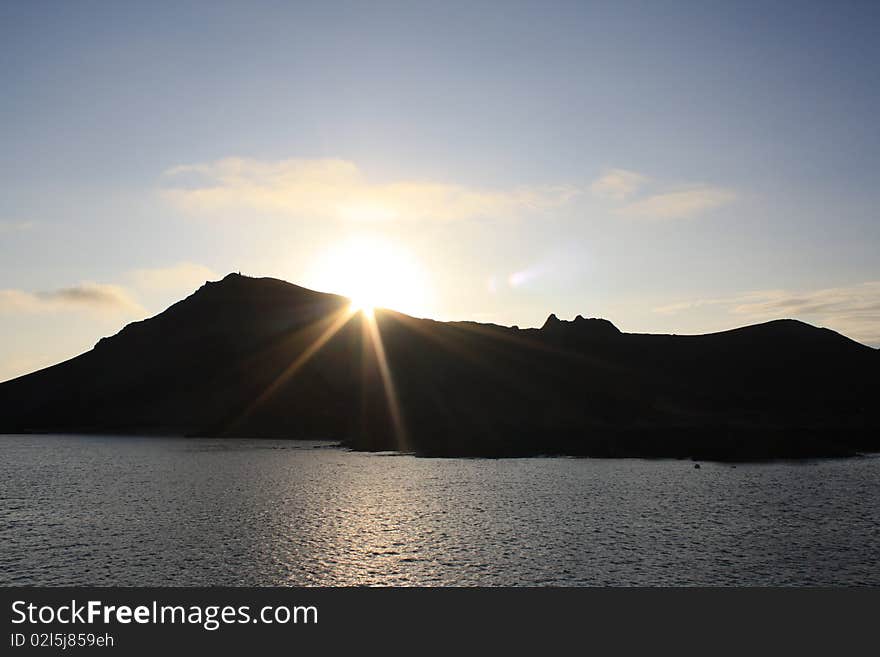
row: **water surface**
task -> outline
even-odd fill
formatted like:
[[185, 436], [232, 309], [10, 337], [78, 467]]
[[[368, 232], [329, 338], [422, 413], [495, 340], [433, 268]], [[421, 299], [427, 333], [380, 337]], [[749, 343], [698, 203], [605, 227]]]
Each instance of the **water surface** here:
[[0, 585], [838, 585], [880, 585], [880, 457], [729, 466], [673, 460], [519, 459], [425, 459], [408, 456], [354, 453], [320, 443], [79, 436], [0, 436]]

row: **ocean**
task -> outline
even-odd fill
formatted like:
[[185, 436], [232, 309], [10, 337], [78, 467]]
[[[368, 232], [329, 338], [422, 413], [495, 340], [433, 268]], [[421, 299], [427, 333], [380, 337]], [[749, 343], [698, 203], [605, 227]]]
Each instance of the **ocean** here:
[[91, 436], [6, 436], [0, 436], [0, 585], [194, 586], [198, 585], [313, 586], [501, 586], [880, 585], [880, 457], [748, 464], [695, 463], [679, 460], [539, 458], [513, 459], [433, 459], [394, 454], [351, 452], [324, 441], [302, 442]]

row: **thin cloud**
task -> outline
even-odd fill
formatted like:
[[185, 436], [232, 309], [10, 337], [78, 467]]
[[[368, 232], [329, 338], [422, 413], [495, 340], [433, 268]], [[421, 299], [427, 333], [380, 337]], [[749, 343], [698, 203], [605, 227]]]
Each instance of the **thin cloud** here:
[[118, 313], [134, 316], [145, 316], [146, 312], [143, 307], [131, 298], [126, 290], [120, 286], [115, 285], [91, 283], [84, 283], [74, 286], [47, 291], [31, 292], [14, 289], [0, 289], [0, 312], [9, 313], [34, 313], [82, 310], [107, 313]]
[[871, 281], [856, 286], [815, 290], [811, 292], [794, 294], [776, 293], [763, 300], [746, 303], [736, 306], [735, 312], [746, 314], [769, 314], [784, 312], [813, 315], [834, 313], [863, 314], [880, 318], [880, 281]]
[[618, 208], [616, 212], [620, 215], [629, 217], [649, 219], [672, 219], [692, 217], [720, 207], [729, 203], [735, 199], [735, 194], [727, 189], [705, 186], [696, 188], [656, 194], [633, 202]]
[[794, 318], [830, 328], [861, 342], [876, 346], [880, 345], [880, 281], [870, 281], [856, 285], [796, 292], [784, 290], [756, 291], [724, 298], [701, 299], [681, 302], [655, 308], [654, 312], [671, 315], [713, 306], [747, 321], [756, 322], [779, 318]]
[[16, 221], [0, 220], [0, 234], [6, 234], [23, 232], [28, 231], [34, 228], [36, 224], [32, 221]]
[[678, 219], [691, 217], [702, 214], [727, 204], [735, 200], [736, 195], [732, 190], [707, 184], [697, 183], [673, 186], [632, 170], [615, 168], [607, 170], [589, 186], [594, 197], [613, 204], [612, 211], [619, 216], [640, 219]]
[[593, 195], [599, 198], [617, 201], [622, 201], [632, 196], [649, 181], [647, 177], [637, 172], [616, 168], [607, 170], [590, 185], [590, 190]]
[[0, 289], [0, 313], [11, 314], [24, 314], [80, 311], [119, 315], [132, 318], [146, 317], [149, 313], [135, 298], [142, 293], [165, 293], [192, 292], [207, 281], [220, 278], [215, 272], [206, 266], [188, 262], [183, 262], [166, 267], [135, 269], [122, 275], [121, 280], [126, 281], [126, 285], [85, 282], [75, 285], [44, 291], [31, 292], [19, 289]]
[[239, 158], [228, 158], [213, 163], [177, 166], [165, 172], [164, 197], [185, 212], [207, 215], [251, 211], [298, 218], [305, 217], [331, 218], [356, 221], [382, 221], [410, 219], [460, 220], [487, 217], [501, 217], [545, 210], [565, 204], [581, 191], [573, 186], [538, 186], [499, 190], [479, 189], [463, 185], [413, 179], [373, 182], [351, 161], [335, 159], [293, 159], [271, 162]]

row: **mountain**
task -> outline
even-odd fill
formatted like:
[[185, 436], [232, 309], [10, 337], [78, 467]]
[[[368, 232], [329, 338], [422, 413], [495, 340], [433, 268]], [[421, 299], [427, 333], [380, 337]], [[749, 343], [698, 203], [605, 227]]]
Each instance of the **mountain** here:
[[346, 298], [309, 290], [279, 280], [232, 275], [209, 283], [157, 316], [131, 324], [78, 357], [0, 385], [0, 433], [31, 432], [149, 434], [339, 439], [355, 449], [412, 451], [428, 456], [516, 456], [546, 454], [605, 456], [665, 456], [728, 460], [833, 456], [880, 450], [879, 352], [829, 330], [792, 320], [780, 320], [713, 334], [693, 336], [626, 334], [605, 319], [560, 320], [552, 314], [539, 330], [467, 322], [438, 322], [378, 309], [373, 316], [350, 313]]

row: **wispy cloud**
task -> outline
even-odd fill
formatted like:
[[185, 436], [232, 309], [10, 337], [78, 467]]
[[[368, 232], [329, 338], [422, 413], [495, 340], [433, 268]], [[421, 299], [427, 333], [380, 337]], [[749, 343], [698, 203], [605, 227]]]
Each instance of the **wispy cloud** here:
[[106, 313], [118, 313], [130, 316], [143, 316], [147, 313], [140, 304], [133, 300], [122, 286], [87, 282], [69, 287], [47, 291], [31, 292], [14, 289], [0, 289], [0, 312], [9, 313], [32, 313], [83, 310]]
[[22, 221], [0, 220], [0, 235], [5, 234], [16, 233], [28, 231], [35, 227], [36, 223], [32, 221]]
[[590, 190], [595, 197], [613, 203], [613, 212], [620, 216], [641, 219], [678, 219], [696, 216], [725, 205], [735, 200], [736, 195], [732, 190], [702, 183], [692, 183], [681, 185], [671, 185], [631, 170], [619, 169], [608, 169], [590, 185]]
[[481, 189], [459, 184], [412, 179], [375, 182], [368, 179], [355, 163], [338, 159], [293, 159], [271, 162], [238, 158], [229, 158], [210, 163], [178, 166], [165, 172], [164, 196], [186, 212], [205, 214], [257, 211], [262, 213], [295, 217], [332, 218], [359, 221], [414, 219], [458, 220], [485, 217], [503, 217], [561, 206], [581, 192], [577, 187], [564, 185], [523, 187], [511, 189]]
[[756, 291], [728, 297], [690, 300], [658, 307], [653, 311], [664, 314], [677, 314], [713, 306], [747, 321], [764, 321], [777, 318], [795, 318], [831, 328], [852, 338], [875, 346], [880, 345], [880, 281], [870, 281], [856, 285], [796, 292], [785, 290], [772, 290]]
[[734, 200], [735, 194], [729, 190], [705, 186], [696, 188], [656, 194], [633, 202], [616, 209], [618, 214], [629, 217], [651, 219], [674, 219], [695, 216], [724, 205]]
[[636, 172], [617, 168], [605, 170], [601, 176], [590, 185], [590, 189], [593, 195], [599, 198], [617, 201], [622, 201], [632, 196], [644, 185], [649, 181], [647, 177]]
[[149, 313], [137, 299], [141, 296], [151, 293], [162, 293], [166, 296], [192, 292], [207, 281], [221, 278], [214, 271], [204, 265], [188, 262], [183, 262], [164, 267], [135, 269], [122, 274], [118, 280], [126, 284], [85, 282], [70, 286], [43, 291], [27, 291], [19, 289], [0, 289], [0, 313], [11, 314], [24, 314], [80, 311], [107, 314], [114, 314], [127, 318], [145, 318]]

